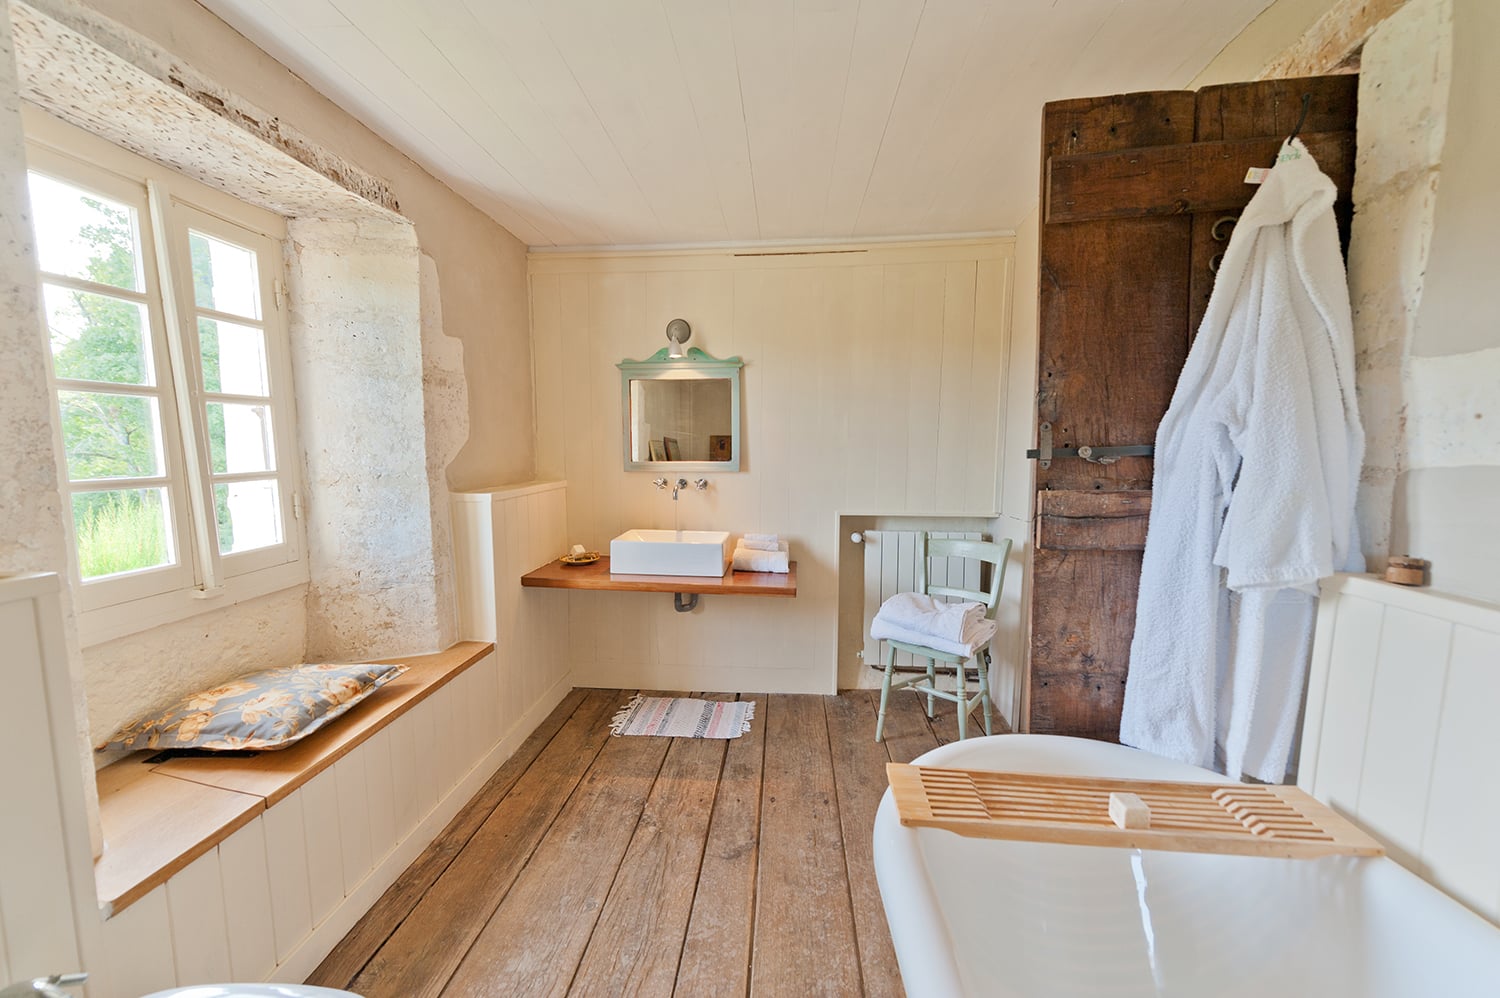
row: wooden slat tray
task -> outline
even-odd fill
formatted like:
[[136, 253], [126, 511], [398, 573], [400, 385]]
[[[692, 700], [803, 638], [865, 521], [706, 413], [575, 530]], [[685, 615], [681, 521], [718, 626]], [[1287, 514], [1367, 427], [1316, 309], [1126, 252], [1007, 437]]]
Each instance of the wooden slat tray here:
[[[1309, 859], [1337, 854], [1376, 856], [1384, 854], [1383, 847], [1358, 827], [1297, 787], [1131, 780], [963, 770], [889, 763], [886, 770], [903, 825], [945, 829], [965, 836], [1082, 845]], [[1149, 827], [1122, 827], [1146, 818], [1138, 804], [1149, 807]], [[1111, 816], [1111, 795], [1115, 796], [1120, 825]]]

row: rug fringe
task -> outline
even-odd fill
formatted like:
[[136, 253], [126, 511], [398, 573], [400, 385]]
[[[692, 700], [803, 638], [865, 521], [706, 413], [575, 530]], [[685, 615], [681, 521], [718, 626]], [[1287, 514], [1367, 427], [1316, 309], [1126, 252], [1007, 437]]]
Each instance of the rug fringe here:
[[637, 694], [613, 716], [610, 726], [610, 732], [612, 736], [621, 736], [623, 729], [628, 721], [631, 714], [641, 703], [644, 698], [642, 694]]
[[751, 722], [754, 718], [755, 714], [756, 701], [747, 701], [747, 707], [742, 722], [740, 734], [748, 734], [751, 730]]

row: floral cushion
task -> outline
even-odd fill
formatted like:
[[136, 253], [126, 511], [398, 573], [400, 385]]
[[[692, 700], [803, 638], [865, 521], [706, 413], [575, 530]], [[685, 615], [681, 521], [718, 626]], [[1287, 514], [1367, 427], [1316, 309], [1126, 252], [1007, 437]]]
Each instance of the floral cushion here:
[[254, 672], [185, 698], [161, 714], [141, 719], [126, 726], [98, 749], [175, 749], [242, 750], [283, 748], [340, 716], [375, 690], [405, 672], [405, 665], [349, 664], [307, 664]]

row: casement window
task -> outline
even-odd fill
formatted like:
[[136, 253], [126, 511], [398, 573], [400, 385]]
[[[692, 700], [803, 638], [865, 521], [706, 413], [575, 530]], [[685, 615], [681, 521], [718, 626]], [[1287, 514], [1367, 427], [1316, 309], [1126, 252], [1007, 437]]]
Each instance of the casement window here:
[[307, 578], [299, 525], [294, 415], [281, 286], [284, 221], [28, 109], [28, 178], [57, 420], [63, 514], [70, 528], [74, 591], [87, 644], [293, 585]]

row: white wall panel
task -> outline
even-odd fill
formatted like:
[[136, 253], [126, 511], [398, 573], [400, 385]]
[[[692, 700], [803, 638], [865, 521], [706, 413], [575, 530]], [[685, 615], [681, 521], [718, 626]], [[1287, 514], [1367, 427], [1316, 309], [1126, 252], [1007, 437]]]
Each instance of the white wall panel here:
[[6, 695], [0, 698], [0, 751], [8, 764], [0, 768], [0, 789], [9, 816], [0, 822], [0, 911], [3, 915], [8, 951], [17, 975], [45, 974], [80, 965], [73, 934], [69, 861], [65, 848], [62, 804], [52, 752], [51, 720], [46, 712], [45, 663], [36, 621], [37, 608], [29, 592], [20, 598], [0, 602], [0, 637], [6, 650]]
[[[263, 819], [258, 816], [219, 845], [222, 891], [229, 926], [230, 960], [234, 980], [262, 980], [273, 972], [277, 964], [277, 950], [274, 927], [274, 912]], [[197, 983], [203, 979], [194, 979], [189, 983]]]
[[391, 729], [388, 727], [375, 734], [364, 744], [362, 753], [365, 757], [369, 822], [373, 856], [376, 863], [397, 844], [393, 771], [391, 755]]
[[1492, 770], [1500, 751], [1500, 730], [1494, 723], [1494, 705], [1500, 697], [1500, 607], [1433, 592], [1390, 585], [1368, 576], [1337, 576], [1324, 586], [1310, 680], [1299, 784], [1371, 830], [1386, 846], [1391, 856], [1500, 925], [1500, 860], [1494, 830], [1500, 819], [1500, 785]]
[[310, 932], [313, 926], [309, 870], [308, 839], [304, 829], [303, 789], [299, 789], [263, 814], [268, 875], [277, 961], [284, 961]]
[[212, 849], [174, 876], [165, 886], [171, 933], [171, 946], [177, 980], [185, 982], [209, 982], [236, 979], [231, 969], [229, 929], [226, 917], [226, 891], [221, 880], [219, 851]]
[[[822, 693], [873, 681], [849, 647], [841, 657], [838, 645], [840, 514], [993, 516], [996, 512], [1010, 313], [1010, 240], [891, 246], [838, 247], [845, 252], [747, 257], [725, 252], [630, 254], [533, 254], [531, 263], [539, 439], [554, 450], [544, 461], [568, 479], [566, 541], [602, 551], [620, 531], [638, 526], [778, 532], [788, 537], [800, 571], [796, 599], [706, 596], [692, 614], [678, 614], [666, 594], [538, 593], [568, 602], [567, 655], [575, 685]], [[618, 361], [646, 357], [661, 345], [666, 321], [680, 315], [695, 328], [691, 344], [718, 356], [743, 356], [743, 471], [708, 475], [709, 492], [689, 491], [676, 502], [651, 486], [651, 474], [623, 471]], [[558, 549], [522, 568], [523, 573], [562, 552]]]
[[366, 757], [364, 753], [351, 753], [338, 760], [332, 768], [337, 801], [337, 822], [340, 868], [343, 880], [342, 892], [345, 896], [353, 891], [373, 866], [373, 862], [366, 774]]
[[102, 972], [91, 968], [91, 976], [98, 985], [90, 984], [91, 998], [96, 990], [105, 998], [134, 998], [172, 987], [178, 983], [175, 972], [171, 923], [167, 900], [167, 889], [165, 885], [155, 889], [104, 924]]
[[318, 925], [332, 913], [344, 897], [344, 874], [339, 824], [339, 793], [334, 769], [327, 769], [300, 788], [306, 842], [308, 883], [313, 926]]

